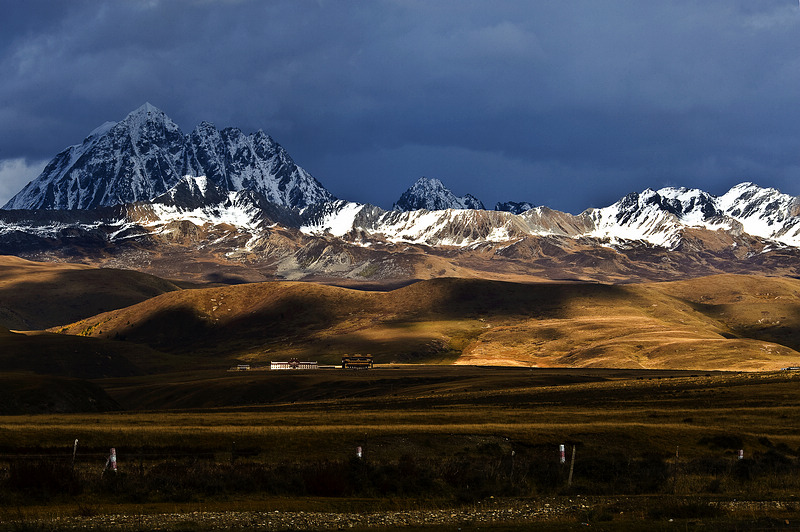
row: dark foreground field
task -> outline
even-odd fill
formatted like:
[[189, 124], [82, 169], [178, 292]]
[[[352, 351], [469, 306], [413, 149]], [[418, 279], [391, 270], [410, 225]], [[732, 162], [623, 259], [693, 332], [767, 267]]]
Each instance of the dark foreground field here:
[[[98, 381], [111, 398], [132, 410], [113, 413], [0, 417], [0, 530], [102, 529], [131, 530], [390, 528], [464, 530], [538, 526], [542, 530], [598, 529], [603, 530], [737, 530], [798, 527], [800, 523], [800, 372], [728, 373], [458, 367], [454, 366], [397, 366], [366, 371], [266, 372], [176, 374]], [[117, 450], [118, 472], [103, 471], [110, 447]], [[559, 462], [559, 444], [566, 445], [566, 463]], [[571, 484], [569, 477], [573, 448], [575, 455]]]

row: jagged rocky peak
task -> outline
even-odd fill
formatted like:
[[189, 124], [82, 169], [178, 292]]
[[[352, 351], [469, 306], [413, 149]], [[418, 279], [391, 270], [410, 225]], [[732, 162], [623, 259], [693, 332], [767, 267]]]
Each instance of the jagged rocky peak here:
[[469, 194], [459, 197], [455, 196], [450, 190], [446, 188], [440, 180], [433, 178], [421, 177], [408, 189], [404, 192], [393, 206], [393, 210], [402, 211], [411, 211], [423, 209], [431, 211], [449, 209], [468, 209], [485, 210], [484, 205], [476, 198]]
[[183, 138], [178, 126], [161, 111], [148, 103], [129, 114], [119, 123], [107, 123], [95, 129], [81, 144], [68, 147], [47, 164], [43, 172], [5, 205], [5, 209], [87, 209], [147, 200], [164, 192], [180, 178], [178, 166]]
[[770, 188], [763, 188], [751, 183], [744, 183], [734, 187], [724, 195], [718, 197], [697, 189], [667, 187], [656, 191], [648, 189], [640, 193], [631, 193], [609, 207], [588, 210], [584, 214], [593, 220], [594, 226], [593, 236], [612, 239], [643, 240], [660, 246], [673, 247], [680, 242], [685, 228], [692, 227], [747, 233], [752, 236], [770, 239], [792, 246], [800, 244], [800, 220], [797, 216], [797, 198]]
[[688, 223], [706, 221], [723, 215], [722, 210], [718, 207], [716, 197], [698, 189], [666, 187], [656, 191], [649, 188], [639, 193], [634, 192], [629, 194], [605, 210], [614, 211], [617, 222], [624, 224], [640, 216], [645, 212], [659, 212], [673, 215]]
[[173, 121], [161, 110], [149, 103], [146, 103], [130, 113], [122, 120], [109, 129], [107, 133], [101, 137], [110, 135], [123, 142], [129, 139], [132, 144], [146, 153], [150, 151], [163, 149], [169, 156], [170, 162], [174, 164], [178, 163], [178, 156], [184, 136], [177, 124]]
[[679, 217], [681, 221], [688, 224], [718, 220], [726, 217], [734, 219], [745, 224], [748, 231], [755, 235], [770, 237], [773, 231], [768, 228], [777, 224], [781, 224], [798, 215], [798, 198], [781, 192], [773, 188], [765, 188], [749, 182], [736, 185], [723, 195], [715, 196], [698, 189], [676, 188], [669, 187], [654, 191], [646, 191], [641, 194], [651, 196], [651, 203], [658, 204], [661, 209]]
[[655, 193], [661, 198], [665, 209], [672, 213], [682, 217], [690, 216], [694, 216], [699, 219], [709, 219], [723, 214], [717, 206], [715, 197], [708, 193], [698, 189], [666, 187]]
[[97, 128], [79, 145], [69, 147], [54, 158], [40, 175], [7, 203], [4, 209], [85, 209], [150, 200], [163, 194], [176, 185], [184, 175], [207, 176], [208, 180], [225, 191], [254, 190], [269, 200], [282, 206], [302, 208], [312, 204], [335, 199], [316, 179], [296, 164], [281, 146], [261, 131], [248, 136], [235, 127], [218, 131], [211, 123], [203, 122], [187, 135], [162, 111], [147, 102], [117, 123], [107, 123]]
[[774, 188], [765, 188], [749, 182], [745, 182], [735, 186], [719, 198], [719, 203], [726, 213], [737, 218], [770, 220], [781, 221], [787, 217], [798, 216], [798, 202], [800, 198], [782, 193]]
[[495, 211], [499, 211], [508, 212], [518, 215], [523, 213], [534, 208], [536, 206], [528, 202], [519, 202], [510, 201], [506, 202], [498, 202], [495, 206]]
[[203, 174], [225, 189], [233, 191], [248, 190], [259, 192], [268, 200], [280, 205], [299, 208], [336, 199], [316, 179], [295, 163], [284, 148], [261, 130], [246, 136], [240, 129], [231, 127], [219, 131], [207, 122], [198, 126], [188, 137], [185, 170], [191, 174]]

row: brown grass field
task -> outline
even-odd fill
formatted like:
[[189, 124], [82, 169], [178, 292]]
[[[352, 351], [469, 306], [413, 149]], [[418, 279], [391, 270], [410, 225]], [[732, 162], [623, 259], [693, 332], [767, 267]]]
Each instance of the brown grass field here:
[[[747, 373], [658, 370], [556, 369], [416, 365], [382, 367], [369, 371], [247, 372], [190, 374], [96, 381], [116, 400], [133, 410], [108, 413], [0, 417], [0, 504], [11, 519], [13, 507], [29, 523], [58, 516], [103, 515], [107, 513], [274, 510], [331, 512], [476, 506], [483, 500], [522, 506], [545, 500], [556, 506], [583, 496], [589, 508], [542, 521], [555, 529], [570, 529], [587, 520], [605, 530], [635, 530], [650, 525], [673, 531], [701, 525], [715, 529], [797, 523], [800, 462], [800, 372]], [[576, 450], [573, 485], [567, 486], [568, 466], [558, 464], [557, 448], [562, 443]], [[109, 446], [118, 452], [119, 473], [101, 476]], [[718, 509], [732, 500], [749, 501], [762, 509]], [[74, 469], [70, 469], [73, 439], [80, 441]], [[21, 471], [37, 480], [34, 485], [18, 477]], [[363, 460], [354, 459], [356, 446], [363, 446]], [[737, 460], [737, 449], [744, 449], [745, 460]]]

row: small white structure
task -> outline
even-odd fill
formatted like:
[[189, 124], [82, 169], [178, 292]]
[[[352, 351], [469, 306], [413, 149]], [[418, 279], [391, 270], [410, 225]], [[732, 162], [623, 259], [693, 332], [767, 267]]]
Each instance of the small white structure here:
[[270, 370], [314, 370], [318, 369], [318, 363], [315, 361], [301, 361], [297, 358], [293, 358], [288, 361], [270, 361]]

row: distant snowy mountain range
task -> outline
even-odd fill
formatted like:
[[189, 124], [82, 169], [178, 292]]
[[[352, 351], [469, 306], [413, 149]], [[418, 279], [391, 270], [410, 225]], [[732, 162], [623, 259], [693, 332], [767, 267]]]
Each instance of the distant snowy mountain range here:
[[592, 238], [609, 245], [618, 246], [639, 242], [672, 249], [679, 244], [685, 229], [692, 228], [729, 231], [734, 234], [744, 233], [790, 246], [800, 247], [800, 224], [798, 199], [769, 188], [763, 188], [751, 183], [741, 183], [719, 198], [697, 189], [667, 188], [630, 194], [609, 207], [588, 210], [578, 215], [563, 213], [543, 207], [536, 207], [514, 214], [514, 205], [506, 212], [470, 209], [420, 210], [404, 212], [391, 211], [386, 212], [371, 206], [339, 201], [329, 206], [322, 215], [310, 219], [301, 230], [313, 234], [328, 234], [352, 240], [378, 238], [396, 242], [422, 243], [432, 245], [468, 246], [485, 241], [510, 242], [529, 236], [551, 235]]
[[0, 213], [0, 253], [54, 250], [79, 242], [82, 250], [139, 242], [139, 248], [158, 238], [169, 243], [194, 241], [194, 246], [219, 250], [224, 257], [276, 257], [304, 266], [327, 256], [320, 269], [344, 268], [363, 273], [356, 249], [391, 249], [398, 245], [423, 246], [419, 249], [491, 250], [495, 257], [545, 257], [557, 253], [589, 253], [596, 246], [618, 250], [659, 249], [694, 253], [691, 264], [702, 264], [711, 252], [722, 264], [779, 249], [800, 248], [800, 204], [798, 198], [745, 182], [718, 197], [697, 189], [669, 188], [632, 193], [609, 206], [574, 215], [523, 202], [500, 203], [491, 211], [470, 194], [458, 198], [437, 179], [421, 178], [402, 194], [391, 210], [337, 199], [289, 157], [284, 149], [261, 131], [247, 136], [234, 127], [220, 130], [204, 122], [187, 136], [161, 111], [147, 103], [118, 123], [107, 123], [91, 133], [81, 144], [67, 148], [50, 162], [41, 175], [11, 199]]

